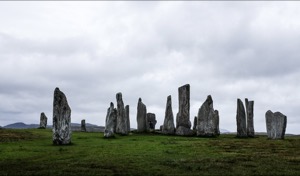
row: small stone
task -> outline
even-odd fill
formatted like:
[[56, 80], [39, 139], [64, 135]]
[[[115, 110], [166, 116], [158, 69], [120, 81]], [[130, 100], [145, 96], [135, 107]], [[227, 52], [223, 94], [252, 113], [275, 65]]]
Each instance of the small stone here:
[[47, 127], [47, 118], [45, 114], [44, 113], [43, 111], [40, 116], [40, 128], [42, 129], [46, 129]]
[[166, 108], [165, 115], [164, 123], [161, 131], [162, 131], [163, 134], [167, 134], [171, 135], [175, 134], [174, 115], [173, 117], [172, 106], [171, 96], [170, 94], [167, 98]]
[[110, 106], [107, 111], [106, 121], [105, 125], [104, 136], [106, 138], [114, 137], [114, 133], [116, 132], [115, 128], [116, 130], [117, 113], [117, 111], [114, 107], [114, 105], [111, 101]]
[[71, 110], [68, 104], [67, 99], [64, 93], [59, 90], [59, 88], [56, 88], [54, 92], [53, 111], [53, 144], [59, 145], [66, 144], [70, 144], [71, 142], [71, 133], [72, 135], [71, 128]]
[[81, 130], [82, 132], [86, 132], [86, 126], [85, 119], [84, 119], [82, 120], [81, 121]]
[[247, 137], [246, 120], [246, 116], [245, 109], [243, 103], [239, 98], [237, 101], [237, 112], [236, 116], [237, 128], [237, 137]]
[[155, 130], [155, 126], [157, 122], [156, 119], [156, 117], [154, 113], [147, 113], [147, 129], [152, 131]]
[[139, 97], [137, 108], [137, 132], [147, 132], [147, 126], [146, 117], [147, 111], [146, 106], [142, 103], [142, 99], [140, 98]]
[[284, 139], [286, 129], [287, 121], [287, 117], [281, 113], [280, 112], [276, 112], [274, 113], [270, 110], [266, 112], [265, 117], [266, 118], [267, 134], [269, 139]]

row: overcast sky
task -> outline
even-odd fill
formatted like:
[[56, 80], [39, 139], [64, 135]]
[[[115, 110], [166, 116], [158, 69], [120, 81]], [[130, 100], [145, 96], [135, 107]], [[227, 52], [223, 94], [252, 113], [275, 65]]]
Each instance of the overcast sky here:
[[235, 132], [236, 128], [236, 98], [254, 100], [254, 123], [255, 131], [266, 131], [265, 114], [267, 110], [279, 111], [287, 116], [287, 133], [300, 133], [300, 2], [222, 2], [213, 2], [0, 2], [0, 125], [3, 126], [14, 122], [39, 123], [40, 113], [44, 111], [51, 125], [54, 88], [58, 87], [65, 93], [72, 111], [72, 122], [79, 123], [83, 118], [89, 123], [105, 126], [105, 118], [110, 102], [116, 102], [116, 93], [122, 92], [124, 104], [130, 106], [131, 127], [136, 128], [136, 113], [138, 98], [141, 97], [149, 112], [155, 113], [158, 120], [157, 127], [163, 124], [167, 96], [171, 94], [174, 117], [178, 111], [178, 87], [189, 83], [191, 87], [191, 122], [208, 95], [212, 95], [215, 109], [219, 110], [220, 118], [220, 128]]

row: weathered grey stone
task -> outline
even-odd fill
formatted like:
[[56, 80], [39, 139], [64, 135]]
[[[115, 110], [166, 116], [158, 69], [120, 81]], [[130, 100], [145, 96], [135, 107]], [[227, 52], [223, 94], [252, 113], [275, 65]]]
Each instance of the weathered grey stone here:
[[43, 111], [40, 116], [40, 128], [42, 129], [46, 129], [47, 125], [47, 118], [45, 114], [44, 113]]
[[167, 98], [166, 108], [165, 112], [165, 116], [164, 123], [162, 129], [162, 133], [165, 134], [169, 134], [171, 135], [175, 133], [174, 116], [173, 117], [172, 106], [171, 96], [170, 94]]
[[123, 135], [128, 135], [127, 120], [125, 116], [125, 111], [124, 104], [122, 98], [122, 93], [118, 93], [116, 94], [117, 106], [117, 124], [116, 133]]
[[[178, 88], [179, 96], [179, 112], [177, 113], [176, 120], [176, 134], [185, 136], [186, 135], [190, 135], [192, 130], [189, 128], [191, 128], [190, 113], [190, 85], [188, 84], [185, 85]], [[179, 128], [181, 126], [185, 128], [180, 128], [180, 131]], [[185, 133], [187, 134], [182, 134]], [[183, 129], [185, 130], [182, 130]]]
[[114, 135], [116, 131], [115, 129], [116, 129], [117, 114], [117, 110], [114, 107], [114, 105], [111, 101], [110, 106], [107, 111], [106, 121], [105, 125], [104, 136], [106, 138], [114, 137]]
[[196, 131], [197, 127], [197, 116], [194, 117], [193, 130]]
[[254, 125], [254, 112], [253, 114], [254, 101], [248, 101], [247, 97], [245, 100], [246, 107], [247, 119], [247, 136], [249, 137], [253, 137], [255, 136]]
[[271, 110], [267, 111], [265, 115], [266, 121], [267, 132], [268, 138], [273, 139], [284, 139], [286, 129], [287, 121], [287, 117], [281, 113], [279, 112], [275, 112], [274, 114]]
[[86, 126], [85, 119], [84, 119], [82, 120], [81, 121], [81, 130], [82, 132], [86, 132]]
[[142, 103], [142, 99], [140, 98], [139, 97], [137, 108], [137, 132], [147, 132], [147, 126], [146, 117], [147, 111], [146, 106]]
[[195, 134], [195, 132], [189, 128], [187, 128], [183, 126], [179, 126], [176, 130], [176, 135], [183, 136], [194, 136]]
[[237, 128], [237, 137], [247, 137], [246, 120], [246, 116], [245, 109], [243, 103], [240, 99], [237, 99], [237, 112], [236, 116]]
[[127, 124], [127, 129], [128, 133], [131, 131], [130, 126], [130, 122], [129, 109], [129, 105], [126, 105], [125, 108], [125, 117]]
[[219, 118], [218, 111], [215, 111], [213, 107], [213, 101], [211, 96], [209, 95], [208, 95], [206, 100], [199, 109], [198, 113], [197, 122], [197, 136], [209, 136], [207, 137], [213, 136], [217, 136], [220, 134], [218, 124], [219, 126]]
[[156, 119], [156, 117], [154, 113], [147, 113], [147, 129], [149, 130], [153, 130], [151, 131], [155, 130], [155, 126], [157, 122]]
[[56, 88], [54, 92], [53, 111], [53, 144], [59, 145], [66, 144], [70, 144], [71, 142], [71, 110], [68, 104], [67, 99], [64, 93], [59, 90], [59, 88]]

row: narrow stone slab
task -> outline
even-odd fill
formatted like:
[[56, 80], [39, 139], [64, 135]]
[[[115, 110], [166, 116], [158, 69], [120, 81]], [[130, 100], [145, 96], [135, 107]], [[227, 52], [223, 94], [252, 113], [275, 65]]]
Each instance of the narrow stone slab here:
[[277, 112], [273, 113], [272, 111], [268, 110], [265, 115], [266, 121], [267, 130], [267, 134], [269, 139], [284, 139], [286, 129], [287, 121], [287, 117], [281, 113], [279, 112]]
[[[179, 135], [185, 136], [186, 135], [188, 136], [189, 135], [192, 133], [190, 127], [191, 129], [190, 112], [190, 85], [188, 84], [185, 85], [178, 88], [179, 98], [179, 112], [177, 113], [176, 120], [176, 134]], [[179, 131], [179, 127], [184, 127], [182, 128]], [[184, 134], [185, 132], [186, 134]]]
[[86, 126], [85, 119], [81, 120], [81, 132], [86, 132]]
[[247, 97], [245, 100], [246, 107], [247, 119], [247, 136], [249, 137], [253, 137], [255, 136], [254, 125], [254, 115], [253, 111], [254, 105], [254, 101], [248, 101]]
[[125, 116], [125, 111], [124, 104], [122, 98], [122, 93], [118, 93], [116, 94], [117, 106], [117, 124], [116, 133], [123, 135], [128, 135], [127, 120]]
[[237, 128], [237, 137], [247, 137], [246, 120], [246, 114], [245, 109], [243, 103], [240, 99], [237, 99], [237, 112], [236, 116]]
[[196, 131], [197, 129], [197, 116], [194, 117], [193, 130]]
[[199, 109], [198, 113], [197, 122], [197, 136], [203, 136], [212, 137], [217, 136], [220, 134], [219, 129], [219, 118], [218, 111], [215, 111], [213, 107], [213, 100], [211, 96], [212, 95], [208, 95], [206, 100]]
[[146, 106], [142, 103], [142, 99], [140, 98], [139, 97], [137, 108], [137, 132], [147, 132], [147, 126], [146, 117], [147, 111]]
[[53, 144], [60, 145], [66, 144], [70, 144], [71, 142], [71, 110], [68, 104], [67, 99], [64, 93], [59, 90], [59, 88], [56, 88], [54, 92], [53, 111]]
[[114, 107], [114, 105], [111, 101], [110, 106], [107, 110], [106, 122], [105, 124], [104, 137], [107, 138], [114, 137], [114, 135], [116, 131], [117, 115], [117, 111]]
[[157, 122], [156, 119], [156, 117], [154, 113], [147, 113], [147, 129], [152, 131], [155, 130], [155, 126]]
[[162, 128], [162, 132], [163, 134], [167, 134], [171, 135], [175, 134], [174, 115], [173, 117], [172, 104], [171, 96], [170, 94], [167, 98], [166, 108], [165, 112], [165, 116], [164, 123]]
[[46, 129], [47, 127], [47, 118], [45, 114], [44, 113], [43, 111], [40, 116], [40, 128], [42, 129]]
[[127, 125], [127, 129], [128, 133], [131, 131], [130, 126], [130, 117], [129, 113], [130, 115], [129, 109], [129, 105], [126, 105], [125, 108], [125, 118]]

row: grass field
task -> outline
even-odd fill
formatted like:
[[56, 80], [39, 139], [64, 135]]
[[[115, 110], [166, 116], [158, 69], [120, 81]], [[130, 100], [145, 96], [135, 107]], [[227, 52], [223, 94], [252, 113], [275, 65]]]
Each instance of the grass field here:
[[166, 136], [155, 134], [132, 134], [128, 136], [118, 136], [113, 139], [103, 139], [103, 133], [92, 133], [74, 132], [72, 138], [72, 145], [62, 146], [56, 146], [52, 145], [52, 134], [51, 130], [36, 129], [24, 130], [12, 130], [2, 129], [0, 132], [0, 175], [300, 175], [300, 137], [296, 136], [286, 137], [286, 140], [269, 140], [264, 136], [260, 136], [255, 138], [243, 139], [236, 138], [232, 135], [222, 135], [217, 138], [209, 138]]

